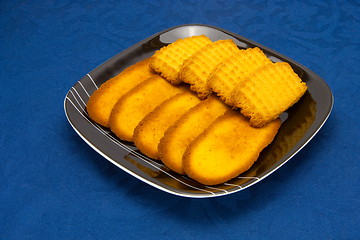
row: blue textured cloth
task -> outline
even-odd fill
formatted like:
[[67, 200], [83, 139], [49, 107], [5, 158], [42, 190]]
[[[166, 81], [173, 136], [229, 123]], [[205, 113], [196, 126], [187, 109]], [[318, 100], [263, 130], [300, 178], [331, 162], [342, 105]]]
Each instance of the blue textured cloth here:
[[[193, 0], [173, 1], [6, 1], [0, 1], [0, 112], [1, 135], [0, 141], [0, 239], [206, 239], [360, 239], [360, 146], [359, 142], [360, 38], [360, 1], [347, 1], [264, 1], [197, 1]], [[114, 55], [148, 36], [170, 27], [189, 23], [199, 23], [217, 26], [242, 35], [284, 54], [319, 74], [329, 85], [335, 97], [334, 109], [327, 122], [309, 144], [279, 170], [255, 186], [225, 197], [206, 199], [193, 199], [177, 197], [156, 189], [134, 178], [110, 163], [87, 145], [73, 130], [66, 119], [63, 108], [63, 100], [70, 87], [87, 73]]]

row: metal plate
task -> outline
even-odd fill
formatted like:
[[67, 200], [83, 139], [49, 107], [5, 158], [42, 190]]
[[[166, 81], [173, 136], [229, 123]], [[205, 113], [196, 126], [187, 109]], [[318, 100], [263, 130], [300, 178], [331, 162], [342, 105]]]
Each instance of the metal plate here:
[[[65, 98], [64, 103], [65, 113], [71, 125], [81, 138], [100, 154], [115, 165], [142, 181], [166, 192], [180, 196], [198, 198], [215, 197], [234, 193], [253, 185], [275, 171], [284, 164], [309, 142], [326, 121], [332, 109], [333, 103], [333, 95], [327, 84], [315, 73], [298, 63], [268, 48], [239, 35], [222, 29], [206, 25], [182, 25], [161, 32], [145, 39], [113, 57], [83, 77], [70, 89]], [[178, 39], [204, 34], [214, 41], [221, 39], [232, 39], [241, 48], [260, 47], [273, 62], [283, 61], [288, 62], [307, 85], [309, 90], [296, 104], [281, 115], [283, 123], [275, 139], [260, 155], [257, 161], [248, 171], [225, 183], [214, 186], [208, 186], [200, 184], [187, 177], [174, 173], [160, 162], [144, 156], [132, 143], [121, 141], [107, 129], [97, 124], [90, 119], [86, 111], [86, 104], [91, 94], [103, 83], [110, 78], [115, 76], [127, 67], [141, 60], [151, 56], [158, 49]]]

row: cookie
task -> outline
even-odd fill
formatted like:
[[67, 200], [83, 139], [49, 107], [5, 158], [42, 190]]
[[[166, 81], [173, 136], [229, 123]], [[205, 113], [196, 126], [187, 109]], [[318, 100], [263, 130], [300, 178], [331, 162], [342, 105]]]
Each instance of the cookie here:
[[219, 117], [202, 133], [194, 140], [189, 145], [184, 154], [183, 159], [184, 171], [188, 176], [205, 185], [214, 185], [222, 183], [236, 177], [240, 174], [248, 170], [258, 158], [260, 153], [274, 138], [281, 124], [279, 118], [261, 128], [252, 127], [247, 118], [238, 112], [233, 110], [229, 110], [223, 115]]
[[267, 64], [248, 76], [244, 81], [236, 86], [233, 92], [233, 100], [234, 106], [240, 108], [242, 114], [248, 117], [252, 126], [261, 127], [275, 119], [300, 99], [307, 89], [306, 83], [301, 80], [288, 63], [284, 62], [279, 62], [277, 63]]
[[176, 122], [167, 129], [160, 141], [158, 148], [160, 159], [166, 166], [177, 173], [184, 174], [182, 159], [185, 150], [192, 141], [199, 135], [218, 117], [224, 114], [224, 112], [230, 108], [225, 104], [216, 96], [211, 96], [194, 107], [181, 116]]
[[142, 119], [144, 117], [156, 107], [164, 101], [173, 96], [184, 91], [184, 89], [173, 85], [160, 76], [157, 75], [144, 81], [128, 92], [117, 101], [111, 113], [109, 121], [110, 130], [122, 140], [129, 141], [133, 141], [133, 137], [134, 129]]
[[207, 83], [208, 78], [215, 69], [218, 64], [225, 59], [238, 51], [240, 51], [235, 43], [231, 40], [219, 40], [207, 45], [196, 52], [190, 57], [185, 61], [180, 70], [179, 79], [184, 82], [190, 84], [190, 90], [197, 92], [198, 96], [202, 98], [206, 98], [208, 96], [212, 93], [211, 89]]
[[158, 73], [171, 83], [176, 84], [180, 83], [178, 76], [181, 67], [184, 61], [188, 58], [195, 52], [204, 46], [212, 42], [209, 38], [204, 35], [194, 36], [176, 40], [176, 41], [162, 48], [154, 53], [150, 60], [150, 66], [154, 71]]
[[180, 93], [170, 98], [162, 103], [158, 106], [151, 112], [144, 117], [137, 126], [134, 131], [134, 141], [135, 145], [142, 153], [151, 158], [159, 160], [158, 145], [166, 130], [182, 115], [201, 101], [195, 94], [190, 91], [185, 91], [187, 92]]
[[233, 106], [232, 99], [232, 92], [235, 87], [246, 78], [247, 75], [255, 71], [260, 67], [273, 62], [264, 54], [262, 50], [257, 47], [254, 48], [250, 48], [245, 50], [241, 50], [227, 58], [218, 65], [211, 75], [208, 80], [208, 84], [213, 91], [228, 105]]
[[101, 125], [105, 127], [109, 127], [109, 120], [112, 109], [120, 97], [127, 93], [131, 89], [145, 80], [150, 77], [155, 76], [155, 73], [150, 69], [149, 64], [149, 59], [145, 59], [127, 68], [118, 75], [108, 80], [97, 89], [90, 97], [87, 103], [86, 108], [89, 115], [92, 120]]

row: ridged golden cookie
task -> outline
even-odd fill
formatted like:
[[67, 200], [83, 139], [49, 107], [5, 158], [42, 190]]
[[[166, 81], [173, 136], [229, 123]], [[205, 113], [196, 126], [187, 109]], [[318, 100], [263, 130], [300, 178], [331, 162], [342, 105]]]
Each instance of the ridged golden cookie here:
[[207, 45], [196, 52], [190, 57], [185, 61], [181, 68], [179, 75], [179, 79], [184, 82], [191, 84], [190, 89], [196, 92], [201, 98], [205, 98], [210, 95], [212, 91], [207, 83], [209, 76], [219, 63], [231, 55], [239, 51], [240, 51], [236, 44], [231, 40], [219, 40]]
[[261, 127], [275, 119], [300, 99], [307, 89], [306, 85], [293, 70], [289, 64], [284, 62], [279, 62], [277, 63], [267, 64], [248, 76], [245, 80], [236, 86], [233, 92], [233, 102], [235, 106], [241, 109], [241, 113], [250, 118], [250, 122], [252, 126]]
[[212, 42], [209, 38], [204, 35], [194, 36], [182, 39], [179, 39], [155, 52], [150, 61], [150, 67], [156, 72], [162, 75], [165, 79], [174, 84], [177, 84], [181, 82], [178, 78], [178, 74], [183, 63], [183, 62], [195, 52], [204, 46]]
[[227, 58], [218, 65], [211, 75], [208, 80], [208, 84], [213, 91], [227, 104], [231, 106], [233, 105], [232, 100], [232, 91], [240, 82], [244, 80], [246, 76], [254, 71], [260, 67], [267, 64], [272, 63], [270, 59], [264, 54], [262, 50], [257, 47], [251, 48], [245, 50], [241, 50]]

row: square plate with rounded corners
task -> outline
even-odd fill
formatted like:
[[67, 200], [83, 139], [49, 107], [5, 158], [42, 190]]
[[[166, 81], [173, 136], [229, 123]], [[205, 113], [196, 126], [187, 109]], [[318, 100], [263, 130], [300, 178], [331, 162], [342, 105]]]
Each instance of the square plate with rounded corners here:
[[[64, 108], [68, 121], [80, 137], [95, 150], [109, 161], [133, 176], [152, 186], [169, 193], [183, 197], [202, 198], [222, 196], [242, 190], [260, 181], [275, 171], [284, 164], [309, 142], [324, 124], [331, 112], [333, 105], [333, 95], [327, 84], [316, 74], [307, 68], [292, 60], [264, 46], [239, 35], [216, 27], [205, 25], [193, 24], [179, 26], [168, 29], [147, 38], [119, 53], [80, 79], [69, 91], [64, 100]], [[144, 156], [132, 143], [121, 141], [107, 129], [97, 124], [90, 119], [86, 111], [86, 104], [89, 97], [102, 83], [118, 74], [127, 67], [141, 60], [151, 56], [158, 49], [178, 39], [201, 34], [204, 34], [214, 41], [221, 39], [232, 39], [241, 48], [260, 47], [273, 62], [283, 61], [288, 62], [307, 85], [308, 90], [298, 103], [293, 106], [281, 115], [282, 125], [273, 142], [263, 150], [255, 164], [246, 172], [227, 182], [216, 186], [208, 186], [200, 184], [187, 177], [174, 173], [160, 162]]]

